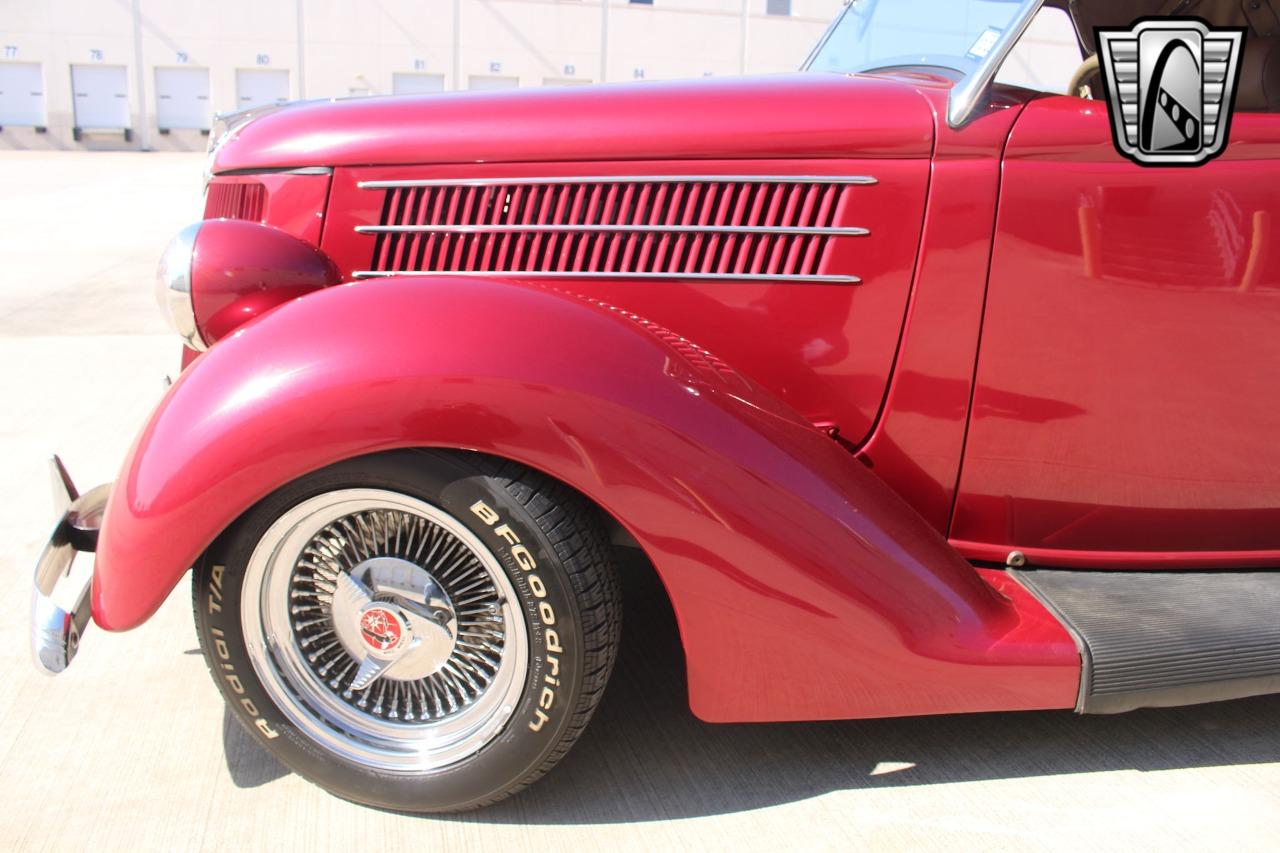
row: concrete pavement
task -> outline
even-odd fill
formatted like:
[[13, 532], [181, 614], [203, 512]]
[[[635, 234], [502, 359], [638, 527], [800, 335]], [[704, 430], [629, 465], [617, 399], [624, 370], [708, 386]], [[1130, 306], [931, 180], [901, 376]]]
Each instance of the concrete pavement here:
[[603, 706], [585, 736], [560, 766], [526, 793], [491, 809], [454, 818], [422, 818], [385, 813], [340, 801], [283, 770], [229, 719], [197, 649], [185, 581], [153, 620], [137, 631], [115, 636], [92, 627], [70, 671], [53, 680], [37, 675], [27, 657], [29, 574], [51, 523], [45, 458], [58, 450], [83, 487], [110, 479], [178, 358], [178, 338], [166, 330], [151, 299], [153, 268], [168, 237], [200, 214], [200, 158], [191, 155], [0, 153], [0, 544], [0, 603], [10, 617], [0, 620], [0, 849], [421, 849], [426, 850], [855, 849], [876, 848], [1017, 850], [1280, 849], [1280, 697], [1088, 719], [1063, 712], [756, 726], [713, 726], [697, 722], [687, 710], [674, 622], [658, 590], [639, 565], [629, 564], [623, 654]]

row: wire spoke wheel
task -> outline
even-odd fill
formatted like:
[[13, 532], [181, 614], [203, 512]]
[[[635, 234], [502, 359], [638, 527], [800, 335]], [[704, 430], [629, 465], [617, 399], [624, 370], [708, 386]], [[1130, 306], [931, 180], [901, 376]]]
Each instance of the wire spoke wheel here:
[[566, 486], [515, 462], [457, 450], [408, 449], [353, 458], [300, 476], [259, 500], [225, 530], [194, 566], [192, 589], [197, 634], [214, 683], [250, 736], [291, 770], [345, 798], [383, 808], [417, 812], [457, 812], [493, 803], [530, 785], [558, 762], [581, 735], [603, 694], [616, 656], [621, 628], [621, 593], [607, 529], [598, 510]]
[[520, 698], [529, 663], [528, 634], [513, 586], [493, 553], [453, 516], [417, 498], [381, 489], [343, 489], [311, 498], [290, 509], [268, 528], [251, 555], [245, 573], [242, 624], [252, 665], [273, 701], [297, 727], [338, 755], [376, 769], [419, 773], [446, 767], [481, 751], [507, 724]]

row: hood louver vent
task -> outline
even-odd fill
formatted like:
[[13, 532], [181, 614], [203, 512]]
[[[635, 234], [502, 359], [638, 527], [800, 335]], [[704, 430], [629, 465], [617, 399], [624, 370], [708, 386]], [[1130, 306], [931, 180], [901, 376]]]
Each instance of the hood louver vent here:
[[356, 230], [371, 236], [371, 264], [356, 276], [478, 274], [538, 277], [678, 278], [858, 284], [857, 276], [827, 273], [823, 264], [833, 240], [867, 236], [866, 228], [838, 225], [846, 193], [856, 186], [876, 183], [870, 177], [684, 177], [511, 179], [488, 181], [375, 181], [360, 183], [361, 189], [384, 192], [380, 224], [359, 226]]

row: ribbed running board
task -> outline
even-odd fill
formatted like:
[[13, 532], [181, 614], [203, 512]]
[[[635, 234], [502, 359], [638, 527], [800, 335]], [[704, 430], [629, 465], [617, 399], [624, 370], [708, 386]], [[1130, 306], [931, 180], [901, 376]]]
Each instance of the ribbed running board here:
[[1082, 682], [1076, 710], [1081, 713], [1116, 713], [1140, 708], [1185, 705], [1280, 692], [1280, 571], [1127, 572], [1035, 569], [1009, 572], [1057, 615], [1075, 636], [1082, 658]]

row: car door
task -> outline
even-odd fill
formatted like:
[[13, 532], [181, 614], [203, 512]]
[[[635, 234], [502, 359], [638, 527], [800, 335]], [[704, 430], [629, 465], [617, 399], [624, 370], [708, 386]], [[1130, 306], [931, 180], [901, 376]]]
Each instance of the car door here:
[[1006, 153], [973, 406], [951, 535], [972, 553], [996, 556], [1017, 548], [1046, 563], [1140, 566], [1155, 559], [1198, 565], [1274, 561], [1280, 542], [1280, 115], [1236, 114], [1228, 148], [1221, 158], [1196, 168], [1149, 168], [1129, 163], [1114, 150], [1105, 103], [1070, 97], [1044, 97], [1026, 106], [1013, 130]]

